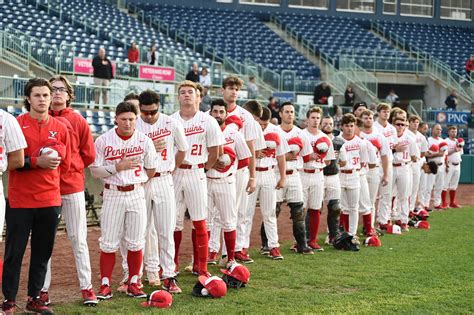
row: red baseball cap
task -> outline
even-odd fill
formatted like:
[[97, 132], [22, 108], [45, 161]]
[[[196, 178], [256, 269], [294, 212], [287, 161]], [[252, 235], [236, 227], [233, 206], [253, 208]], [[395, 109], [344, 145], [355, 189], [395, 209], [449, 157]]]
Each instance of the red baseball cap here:
[[223, 150], [223, 154], [227, 154], [229, 156], [230, 160], [230, 164], [226, 166], [223, 170], [218, 170], [219, 172], [224, 173], [228, 171], [234, 164], [236, 158], [236, 154], [234, 150], [230, 147], [228, 146], [224, 146]]
[[430, 225], [428, 221], [420, 221], [415, 224], [415, 226], [416, 228], [421, 229], [430, 229]]
[[382, 144], [378, 138], [373, 138], [369, 140], [372, 144], [375, 148], [376, 146], [377, 151], [380, 151], [382, 147]]
[[229, 116], [225, 119], [225, 123], [226, 125], [235, 124], [239, 130], [243, 127], [243, 123], [241, 119], [237, 116], [233, 115], [234, 116]]
[[323, 154], [327, 153], [331, 144], [331, 141], [326, 137], [321, 137], [314, 143], [313, 147], [313, 151], [317, 154]]
[[221, 269], [221, 272], [238, 280], [245, 284], [249, 282], [250, 278], [250, 271], [244, 266], [240, 264], [236, 263], [231, 265], [228, 269]]
[[298, 137], [293, 137], [288, 140], [288, 144], [290, 147], [291, 149], [291, 146], [296, 146], [298, 148], [298, 152], [300, 152], [303, 148], [303, 144], [302, 140]]
[[374, 247], [378, 247], [382, 246], [380, 239], [376, 236], [369, 236], [364, 242], [365, 245], [368, 246]]
[[200, 275], [198, 279], [199, 281], [204, 287], [209, 295], [214, 298], [220, 298], [225, 296], [227, 292], [227, 287], [224, 281], [220, 278], [216, 276], [213, 276], [209, 277], [204, 275]]
[[429, 151], [437, 153], [435, 152], [439, 152], [439, 146], [437, 144], [433, 144], [429, 147]]
[[157, 290], [152, 292], [149, 296], [147, 301], [146, 302], [142, 302], [141, 305], [145, 307], [150, 307], [167, 308], [171, 307], [173, 298], [172, 299], [172, 295], [168, 292], [163, 290]]

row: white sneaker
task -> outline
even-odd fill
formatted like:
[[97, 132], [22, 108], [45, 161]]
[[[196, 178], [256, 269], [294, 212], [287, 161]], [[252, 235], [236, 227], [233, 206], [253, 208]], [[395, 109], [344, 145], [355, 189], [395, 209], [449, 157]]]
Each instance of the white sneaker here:
[[147, 272], [147, 280], [149, 285], [152, 286], [160, 286], [161, 284], [160, 278], [159, 277], [159, 273], [157, 272]]

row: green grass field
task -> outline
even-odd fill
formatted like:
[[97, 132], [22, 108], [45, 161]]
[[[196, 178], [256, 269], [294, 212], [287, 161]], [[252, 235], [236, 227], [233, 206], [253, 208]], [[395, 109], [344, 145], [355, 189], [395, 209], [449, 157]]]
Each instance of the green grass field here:
[[[432, 213], [430, 220], [431, 227], [430, 231], [413, 229], [403, 235], [386, 235], [381, 238], [383, 246], [379, 248], [361, 248], [361, 252], [340, 252], [326, 246], [324, 252], [309, 256], [297, 255], [289, 251], [290, 242], [282, 243], [283, 261], [274, 261], [262, 256], [255, 249], [251, 253], [256, 262], [248, 266], [252, 274], [249, 287], [238, 290], [229, 290], [227, 296], [221, 299], [196, 298], [191, 296], [192, 287], [196, 280], [195, 276], [183, 273], [178, 277], [184, 293], [175, 297], [171, 309], [165, 310], [141, 308], [138, 301], [117, 293], [111, 300], [101, 302], [97, 308], [85, 308], [80, 303], [57, 305], [53, 308], [57, 314], [83, 313], [114, 314], [136, 314], [156, 312], [191, 313], [393, 313], [447, 313], [451, 314], [474, 313], [474, 248], [472, 240], [474, 206], [461, 209]], [[219, 276], [218, 267], [211, 267], [210, 272]], [[151, 289], [145, 286], [145, 291], [150, 293]]]

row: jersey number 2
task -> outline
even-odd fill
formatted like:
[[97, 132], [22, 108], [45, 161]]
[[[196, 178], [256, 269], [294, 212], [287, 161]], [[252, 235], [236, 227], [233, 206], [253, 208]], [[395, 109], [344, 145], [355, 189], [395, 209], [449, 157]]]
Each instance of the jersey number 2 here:
[[139, 177], [142, 170], [142, 168], [140, 164], [135, 171], [135, 176]]

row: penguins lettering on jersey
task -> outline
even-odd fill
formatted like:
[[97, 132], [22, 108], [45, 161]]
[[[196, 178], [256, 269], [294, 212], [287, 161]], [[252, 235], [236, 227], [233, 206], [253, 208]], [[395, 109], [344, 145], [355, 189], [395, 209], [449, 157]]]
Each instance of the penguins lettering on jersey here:
[[167, 136], [171, 135], [171, 131], [166, 128], [162, 129], [159, 129], [149, 133], [147, 133], [147, 136], [153, 140], [153, 141]]
[[125, 157], [130, 157], [140, 155], [145, 152], [141, 146], [138, 146], [119, 149], [113, 150], [115, 149], [111, 146], [107, 146], [104, 150], [104, 156], [105, 160], [112, 160], [121, 159]]

